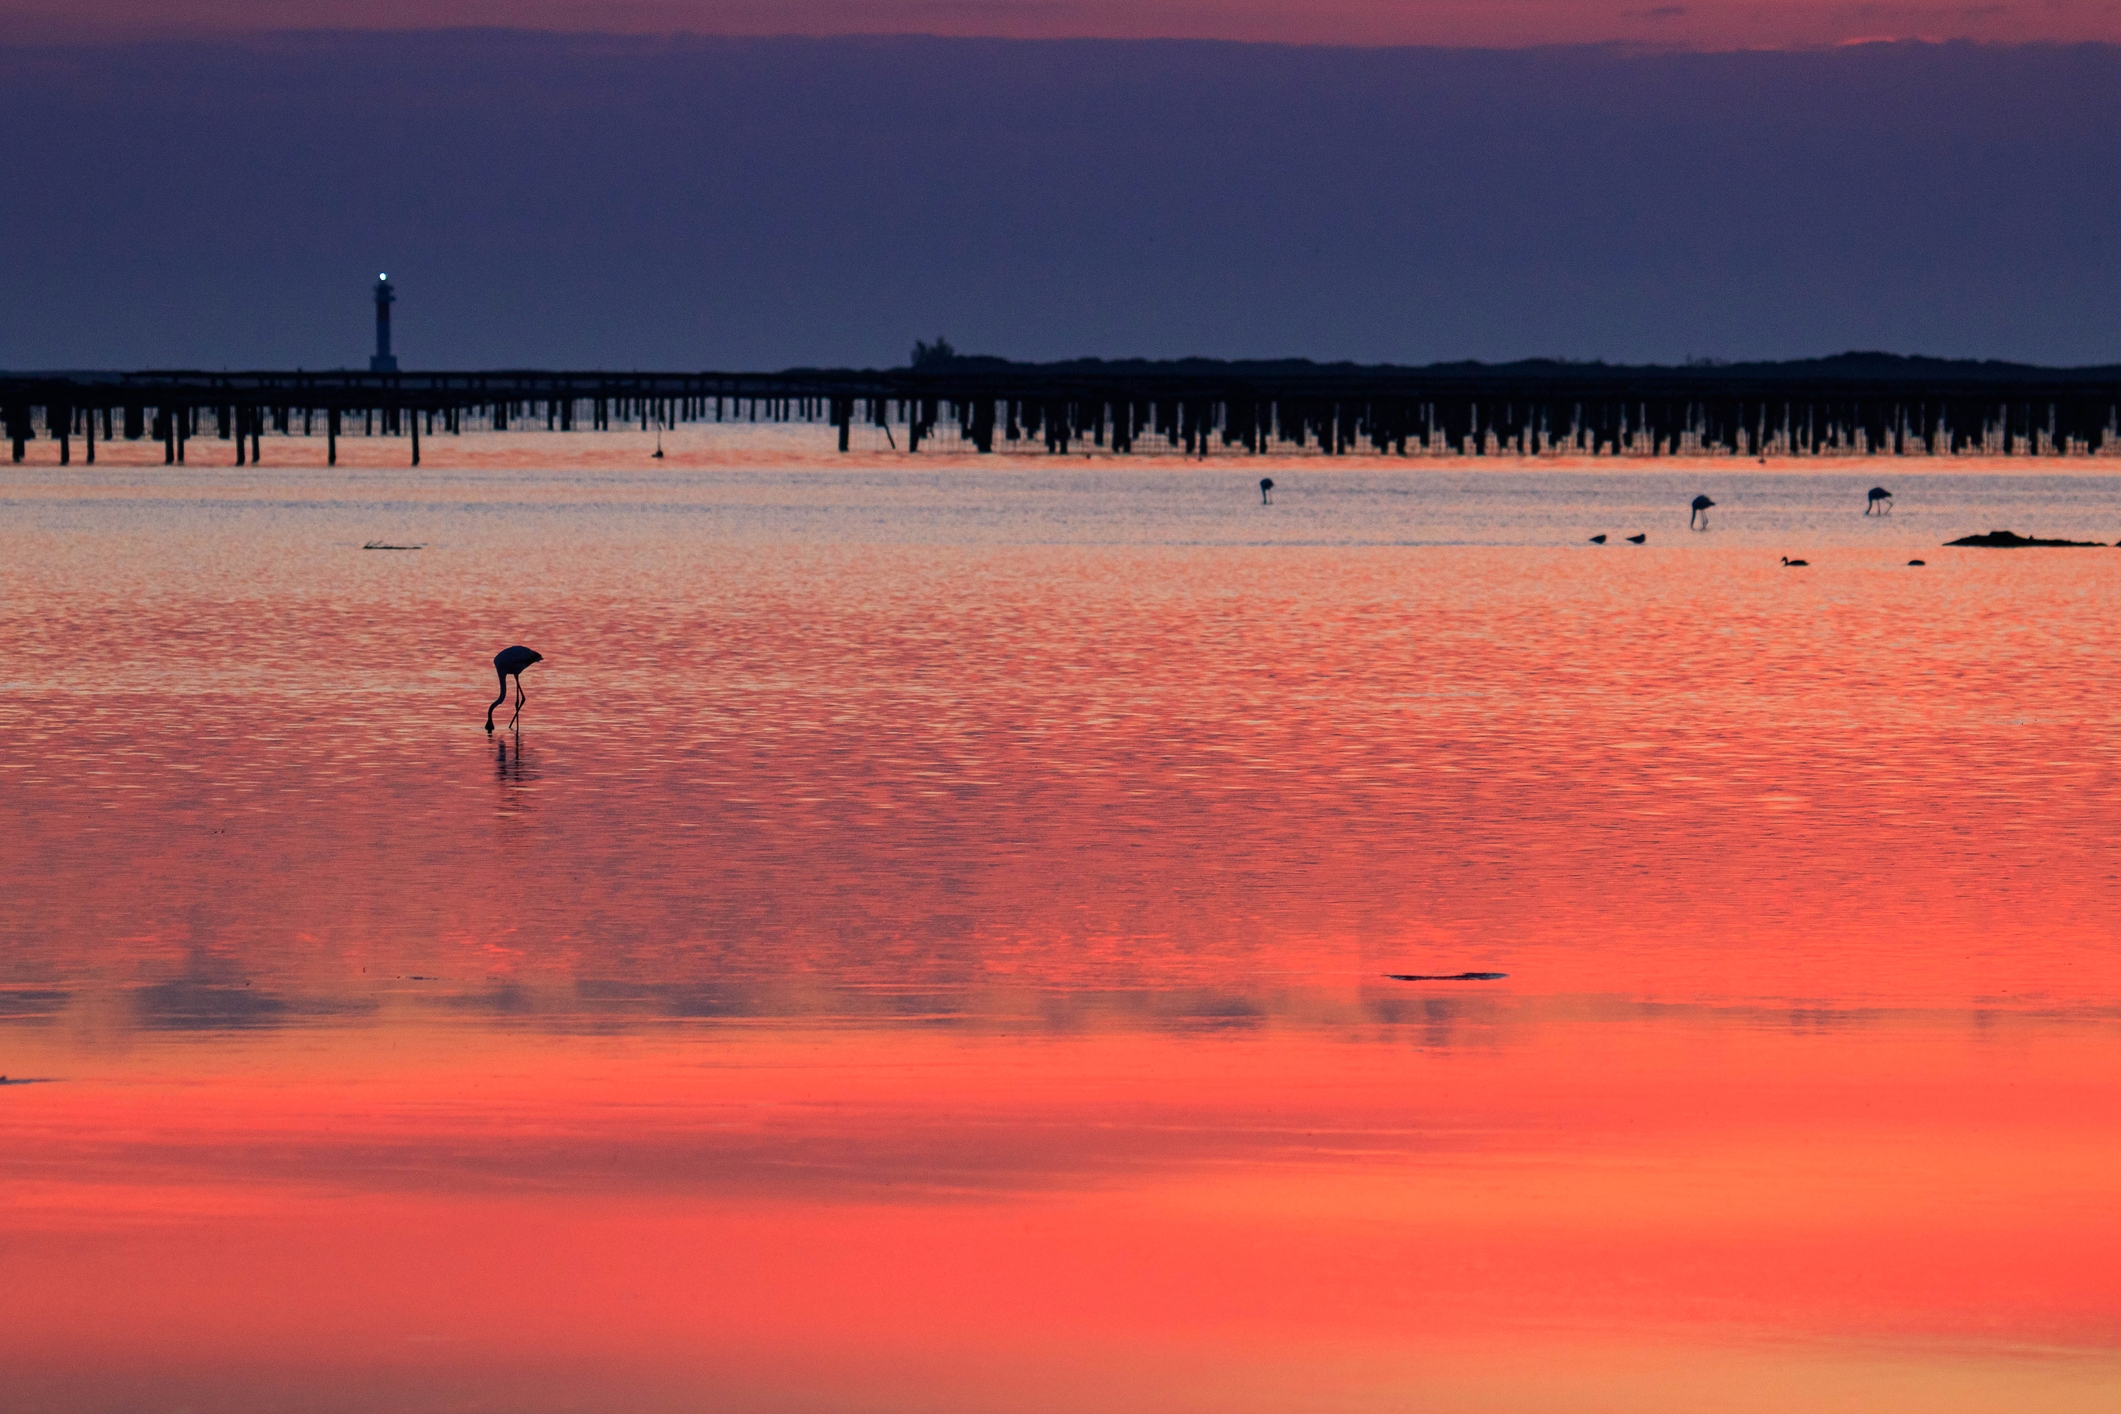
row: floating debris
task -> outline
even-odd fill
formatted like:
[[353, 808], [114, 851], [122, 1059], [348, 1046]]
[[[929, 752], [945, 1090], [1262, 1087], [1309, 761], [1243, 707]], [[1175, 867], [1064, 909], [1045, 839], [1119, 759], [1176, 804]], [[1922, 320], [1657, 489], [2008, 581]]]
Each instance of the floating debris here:
[[1440, 975], [1414, 974], [1385, 974], [1391, 980], [1416, 982], [1425, 981], [1478, 981], [1499, 980], [1505, 978], [1508, 974], [1497, 972], [1467, 972], [1458, 974]]
[[2007, 530], [1995, 530], [1982, 535], [1971, 535], [1946, 543], [1946, 547], [2022, 548], [2033, 547], [2076, 547], [2089, 548], [2104, 547], [2106, 542], [2089, 542], [2021, 536]]

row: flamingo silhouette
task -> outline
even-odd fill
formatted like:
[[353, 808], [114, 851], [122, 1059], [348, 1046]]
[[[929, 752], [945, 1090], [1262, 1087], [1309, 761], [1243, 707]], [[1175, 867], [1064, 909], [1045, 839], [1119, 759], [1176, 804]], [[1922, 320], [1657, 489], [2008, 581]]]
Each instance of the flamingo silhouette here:
[[1695, 496], [1691, 504], [1690, 528], [1708, 529], [1706, 511], [1717, 503], [1704, 494]]
[[512, 676], [516, 679], [517, 698], [515, 712], [509, 724], [513, 727], [527, 698], [522, 689], [521, 673], [542, 659], [542, 655], [524, 646], [517, 645], [506, 648], [495, 656], [494, 663], [499, 680], [500, 694], [490, 706], [486, 724], [486, 732], [490, 734], [494, 731], [493, 713], [507, 698], [507, 679]]
[[1259, 484], [1263, 505], [1272, 504], [1271, 493], [1275, 484], [1271, 478], [1262, 478]]
[[1868, 491], [1865, 514], [1869, 515], [1874, 513], [1883, 514], [1890, 513], [1893, 503], [1892, 492], [1880, 486], [1875, 486]]

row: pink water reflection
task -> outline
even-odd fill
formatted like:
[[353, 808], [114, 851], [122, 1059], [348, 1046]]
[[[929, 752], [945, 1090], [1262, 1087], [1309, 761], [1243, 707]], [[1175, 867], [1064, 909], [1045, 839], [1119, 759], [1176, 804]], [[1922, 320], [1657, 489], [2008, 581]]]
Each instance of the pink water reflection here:
[[[2101, 1407], [2114, 1388], [2116, 1223], [2111, 1215], [2116, 1036], [2113, 719], [2099, 684], [2120, 560], [1937, 551], [1939, 519], [1991, 513], [2052, 533], [2105, 513], [2113, 488], [2086, 477], [1911, 480], [1894, 526], [1843, 524], [1829, 477], [1755, 477], [1725, 502], [1729, 530], [1618, 553], [1581, 546], [1586, 526], [1631, 528], [1714, 467], [1620, 477], [1366, 467], [1301, 473], [1266, 522], [1238, 470], [768, 464], [756, 470], [490, 467], [432, 472], [21, 471], [0, 534], [6, 667], [0, 1069], [60, 1083], [9, 1087], [7, 1268], [39, 1301], [0, 1332], [29, 1407], [761, 1407], [1528, 1407], [1672, 1404], [1705, 1387], [1733, 1406]], [[538, 646], [521, 736], [483, 737], [493, 647]], [[1508, 971], [1506, 982], [1409, 988], [1382, 972]], [[361, 552], [377, 536], [428, 544], [416, 555]], [[1781, 543], [1815, 561], [1800, 578], [1765, 552]]]

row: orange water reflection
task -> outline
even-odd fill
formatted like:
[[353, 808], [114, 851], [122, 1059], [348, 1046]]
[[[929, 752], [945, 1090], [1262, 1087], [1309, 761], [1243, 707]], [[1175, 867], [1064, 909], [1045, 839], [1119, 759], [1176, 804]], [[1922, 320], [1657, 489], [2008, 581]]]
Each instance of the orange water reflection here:
[[[2121, 1322], [2113, 1180], [2121, 969], [2114, 960], [2111, 560], [1936, 551], [1944, 515], [2068, 532], [2112, 503], [2102, 480], [1904, 478], [1895, 526], [1846, 523], [1829, 477], [1757, 477], [1720, 497], [1735, 524], [1617, 556], [1580, 546], [1584, 527], [1630, 529], [1712, 468], [1626, 478], [1363, 469], [1298, 474], [1264, 526], [1239, 473], [1094, 467], [438, 472], [416, 492], [370, 473], [20, 472], [5, 521], [0, 1070], [56, 1083], [8, 1086], [2, 1253], [23, 1305], [0, 1329], [16, 1407], [413, 1408], [1635, 1408], [2108, 1407]], [[522, 734], [485, 740], [483, 657], [510, 640], [540, 648]], [[1496, 984], [1396, 985], [1384, 971], [1508, 971]], [[362, 554], [378, 534], [430, 544], [415, 556]], [[1810, 552], [1811, 574], [1781, 572], [1774, 545]]]

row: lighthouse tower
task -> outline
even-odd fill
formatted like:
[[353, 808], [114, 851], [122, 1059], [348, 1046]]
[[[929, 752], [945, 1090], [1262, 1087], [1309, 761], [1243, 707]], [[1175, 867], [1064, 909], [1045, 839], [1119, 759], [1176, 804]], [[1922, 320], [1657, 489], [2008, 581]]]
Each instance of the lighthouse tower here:
[[398, 363], [391, 351], [391, 306], [395, 300], [394, 288], [388, 280], [387, 274], [380, 274], [374, 291], [376, 327], [376, 351], [369, 366], [372, 372], [398, 372]]

